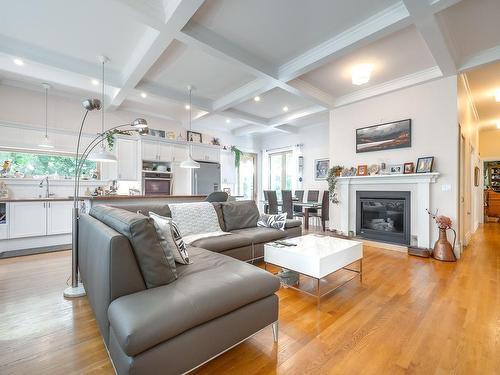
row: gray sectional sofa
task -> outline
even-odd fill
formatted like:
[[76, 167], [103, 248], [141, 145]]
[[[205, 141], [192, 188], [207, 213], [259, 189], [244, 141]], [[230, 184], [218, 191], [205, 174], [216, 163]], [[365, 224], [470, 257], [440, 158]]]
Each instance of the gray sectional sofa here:
[[[148, 289], [131, 242], [123, 233], [127, 224], [118, 220], [109, 225], [91, 215], [82, 215], [79, 224], [79, 265], [82, 279], [106, 346], [118, 374], [179, 374], [188, 372], [243, 341], [260, 330], [271, 325], [277, 340], [278, 299], [275, 293], [279, 288], [279, 280], [269, 273], [246, 262], [262, 256], [264, 243], [281, 238], [301, 235], [300, 221], [288, 221], [286, 231], [256, 227], [258, 211], [254, 202], [238, 202], [214, 203], [221, 227], [232, 235], [200, 239], [187, 249], [193, 264], [185, 265], [176, 264], [177, 279], [168, 284]], [[133, 212], [147, 213], [152, 211], [164, 216], [169, 216], [168, 206], [160, 201], [140, 206], [131, 202], [120, 203], [120, 208]]]

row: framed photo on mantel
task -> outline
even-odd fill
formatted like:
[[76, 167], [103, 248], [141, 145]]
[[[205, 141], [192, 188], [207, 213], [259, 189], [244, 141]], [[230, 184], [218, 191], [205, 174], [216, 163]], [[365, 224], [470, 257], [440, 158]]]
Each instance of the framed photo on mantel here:
[[404, 120], [387, 123], [356, 129], [356, 152], [358, 153], [393, 149], [411, 147], [411, 119], [406, 119]]

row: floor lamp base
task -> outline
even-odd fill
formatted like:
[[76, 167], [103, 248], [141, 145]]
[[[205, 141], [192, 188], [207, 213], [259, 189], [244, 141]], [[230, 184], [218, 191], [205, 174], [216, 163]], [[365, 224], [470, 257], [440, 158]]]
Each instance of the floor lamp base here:
[[82, 283], [79, 283], [77, 287], [69, 287], [65, 289], [63, 295], [67, 298], [76, 298], [81, 297], [86, 295], [86, 292], [84, 287]]

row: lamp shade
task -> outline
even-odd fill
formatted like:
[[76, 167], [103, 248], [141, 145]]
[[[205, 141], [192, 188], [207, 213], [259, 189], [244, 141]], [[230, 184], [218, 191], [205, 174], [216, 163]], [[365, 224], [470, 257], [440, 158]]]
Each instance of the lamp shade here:
[[48, 137], [49, 136], [45, 136], [43, 140], [38, 146], [44, 148], [54, 148], [54, 146]]
[[138, 129], [143, 129], [148, 127], [147, 121], [144, 119], [142, 118], [138, 118], [134, 120], [131, 125], [135, 128]]
[[200, 164], [192, 159], [190, 155], [188, 158], [180, 163], [180, 167], [182, 168], [191, 169], [195, 169], [200, 168]]
[[100, 150], [96, 152], [89, 155], [88, 160], [102, 162], [117, 162], [117, 159], [115, 155], [109, 152], [108, 152], [104, 149], [100, 149]]

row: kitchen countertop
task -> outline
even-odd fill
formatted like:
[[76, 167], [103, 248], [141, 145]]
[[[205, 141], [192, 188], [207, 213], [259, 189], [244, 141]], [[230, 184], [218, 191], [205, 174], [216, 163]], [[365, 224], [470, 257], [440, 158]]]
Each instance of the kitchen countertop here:
[[[196, 199], [204, 199], [207, 195], [169, 195], [151, 196], [137, 195], [133, 196], [127, 195], [108, 195], [106, 196], [79, 196], [80, 200], [103, 201], [109, 200], [113, 200], [156, 199], [187, 199], [191, 198]], [[66, 197], [52, 197], [48, 198], [30, 197], [20, 197], [4, 198], [0, 198], [0, 203], [15, 202], [25, 202], [48, 201], [72, 201], [74, 197], [68, 196]]]
[[31, 197], [13, 197], [11, 198], [0, 198], [0, 203], [15, 202], [26, 202], [47, 201], [71, 201], [74, 199], [70, 197], [51, 197], [47, 198]]

